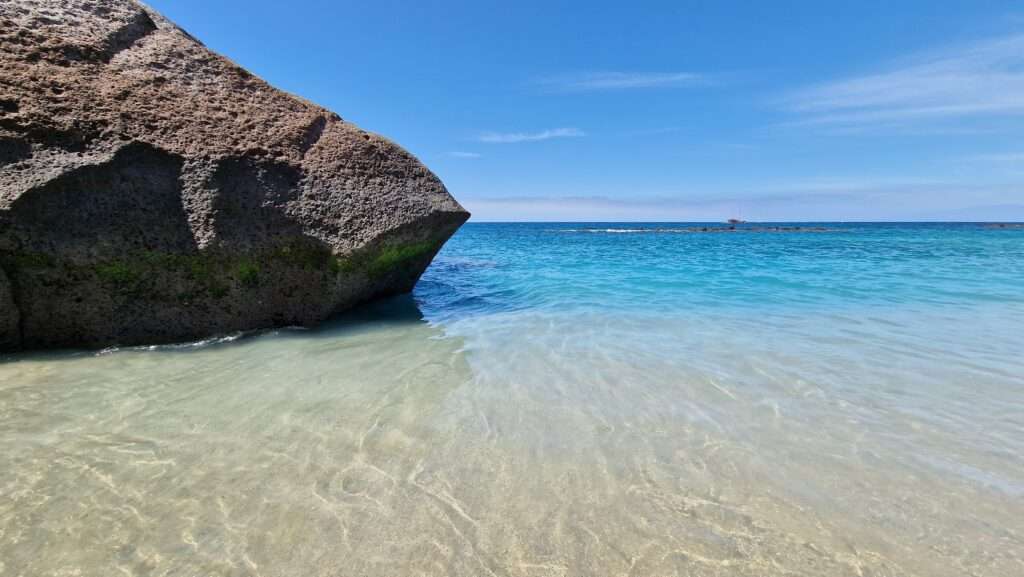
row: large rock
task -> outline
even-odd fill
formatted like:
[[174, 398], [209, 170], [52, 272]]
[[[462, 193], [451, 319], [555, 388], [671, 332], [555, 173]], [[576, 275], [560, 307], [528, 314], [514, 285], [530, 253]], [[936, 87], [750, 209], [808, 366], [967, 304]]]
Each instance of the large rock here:
[[309, 325], [370, 298], [409, 291], [441, 245], [469, 216], [450, 195], [440, 181], [409, 153], [385, 139], [362, 130], [329, 111], [278, 90], [210, 50], [152, 10], [131, 0], [6, 0], [0, 3], [0, 349], [169, 342], [231, 331], [292, 324]]

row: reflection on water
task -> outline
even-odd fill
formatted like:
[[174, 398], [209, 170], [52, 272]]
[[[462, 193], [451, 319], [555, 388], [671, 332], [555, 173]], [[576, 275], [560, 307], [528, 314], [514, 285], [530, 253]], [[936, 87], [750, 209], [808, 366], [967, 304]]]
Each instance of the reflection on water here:
[[[0, 575], [363, 576], [444, 575], [556, 576], [625, 575], [1024, 576], [1024, 312], [1018, 302], [831, 304], [814, 308], [608, 308], [591, 308], [586, 291], [603, 291], [600, 279], [580, 292], [579, 307], [538, 307], [565, 294], [536, 292], [536, 283], [558, 283], [556, 270], [524, 272], [514, 290], [486, 279], [520, 275], [506, 260], [457, 255], [441, 258], [411, 297], [380, 303], [314, 331], [287, 330], [178, 347], [21, 355], [0, 366]], [[651, 289], [647, 302], [669, 302], [664, 289]]]

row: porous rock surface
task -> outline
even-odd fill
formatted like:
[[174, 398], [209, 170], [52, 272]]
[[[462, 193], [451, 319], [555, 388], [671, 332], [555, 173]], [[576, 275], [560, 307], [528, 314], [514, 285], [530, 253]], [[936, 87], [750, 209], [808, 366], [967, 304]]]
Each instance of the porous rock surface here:
[[5, 0], [0, 3], [0, 350], [172, 342], [232, 331], [284, 325], [309, 325], [370, 298], [409, 291], [442, 244], [469, 216], [434, 175], [407, 151], [381, 137], [364, 131], [327, 110], [276, 89], [206, 47], [148, 7], [131, 0]]

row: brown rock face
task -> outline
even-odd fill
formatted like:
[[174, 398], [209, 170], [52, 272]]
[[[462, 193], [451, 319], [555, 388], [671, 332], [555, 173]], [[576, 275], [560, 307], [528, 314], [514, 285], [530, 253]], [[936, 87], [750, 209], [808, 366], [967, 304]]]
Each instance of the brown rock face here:
[[232, 331], [293, 324], [310, 325], [367, 299], [410, 290], [443, 243], [469, 216], [428, 169], [399, 146], [346, 122], [332, 112], [278, 90], [216, 54], [159, 15], [133, 0], [6, 0], [0, 3], [0, 349], [172, 342]]

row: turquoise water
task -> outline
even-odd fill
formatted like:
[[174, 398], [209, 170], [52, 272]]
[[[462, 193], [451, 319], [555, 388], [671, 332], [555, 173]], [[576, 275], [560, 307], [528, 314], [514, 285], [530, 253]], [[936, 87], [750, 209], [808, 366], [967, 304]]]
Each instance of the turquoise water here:
[[993, 304], [1014, 309], [1024, 302], [1024, 228], [998, 229], [972, 224], [843, 224], [747, 225], [730, 232], [727, 226], [692, 224], [468, 224], [449, 244], [415, 293], [428, 318], [437, 322], [510, 310], [569, 313], [607, 312], [660, 316], [696, 312], [754, 314], [833, 312], [853, 309], [942, 308], [943, 312]]
[[736, 232], [701, 224], [469, 224], [448, 242], [411, 296], [378, 303], [312, 331], [280, 330], [170, 347], [19, 355], [0, 365], [0, 446], [7, 462], [0, 475], [0, 575], [626, 575], [1019, 576], [1024, 568], [1024, 229], [967, 224], [806, 224], [737, 227]]

